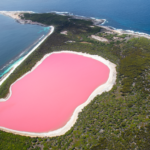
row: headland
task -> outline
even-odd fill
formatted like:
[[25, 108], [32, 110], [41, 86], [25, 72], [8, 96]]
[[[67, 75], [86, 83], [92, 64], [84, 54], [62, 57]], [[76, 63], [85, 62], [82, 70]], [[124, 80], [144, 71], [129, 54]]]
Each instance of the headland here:
[[[71, 17], [68, 19], [74, 19], [81, 20], [92, 21], [94, 26], [98, 26], [102, 28], [115, 34], [116, 34], [116, 33], [120, 35], [127, 34], [132, 36], [136, 38], [139, 37], [144, 37], [150, 39], [150, 35], [149, 35], [145, 33], [140, 33], [128, 30], [116, 29], [106, 26], [102, 25], [105, 24], [106, 20], [104, 19], [98, 19], [90, 17], [80, 16], [75, 15], [68, 13], [63, 13], [51, 12], [49, 13], [63, 16]], [[48, 26], [45, 24], [34, 21], [30, 20], [24, 18], [24, 14], [35, 14], [35, 12], [31, 11], [0, 11], [0, 14], [4, 14], [2, 15], [8, 16], [14, 19], [19, 23], [24, 24], [31, 24], [33, 25]]]

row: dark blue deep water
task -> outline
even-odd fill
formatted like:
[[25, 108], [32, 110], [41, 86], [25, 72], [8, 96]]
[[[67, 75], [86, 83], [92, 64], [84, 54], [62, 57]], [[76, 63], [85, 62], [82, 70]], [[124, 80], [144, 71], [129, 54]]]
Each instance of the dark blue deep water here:
[[[142, 32], [150, 34], [150, 0], [0, 0], [0, 11], [4, 10], [11, 11], [21, 10], [25, 11], [46, 12], [56, 11], [63, 12], [69, 12], [78, 15], [103, 19], [107, 19], [105, 25], [114, 27], [118, 29], [133, 30], [137, 32]], [[45, 31], [38, 33], [43, 27], [28, 25], [21, 25], [12, 20], [5, 17], [0, 16], [0, 68], [10, 61], [20, 53], [23, 51], [36, 41]], [[19, 45], [17, 45], [18, 39], [20, 40]], [[16, 51], [20, 51], [17, 54]], [[8, 44], [9, 41], [9, 46]]]

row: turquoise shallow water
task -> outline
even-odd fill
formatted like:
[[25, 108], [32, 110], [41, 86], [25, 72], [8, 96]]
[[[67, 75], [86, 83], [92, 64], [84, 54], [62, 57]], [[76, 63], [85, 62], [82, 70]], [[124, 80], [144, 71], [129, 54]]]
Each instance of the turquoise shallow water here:
[[[76, 15], [99, 18], [102, 19], [107, 19], [105, 25], [114, 27], [118, 29], [133, 30], [137, 32], [142, 32], [150, 34], [150, 1], [148, 0], [91, 0], [51, 0], [31, 0], [33, 1], [27, 0], [6, 0], [4, 1], [0, 1], [0, 10], [14, 11], [21, 10], [25, 11], [46, 12], [56, 11], [63, 12], [68, 12], [72, 13]], [[7, 64], [36, 41], [44, 34], [48, 31], [42, 27], [38, 26], [28, 25], [21, 25], [15, 22], [13, 19], [6, 17], [0, 15], [0, 68], [4, 67]], [[1, 70], [0, 74], [5, 71]]]

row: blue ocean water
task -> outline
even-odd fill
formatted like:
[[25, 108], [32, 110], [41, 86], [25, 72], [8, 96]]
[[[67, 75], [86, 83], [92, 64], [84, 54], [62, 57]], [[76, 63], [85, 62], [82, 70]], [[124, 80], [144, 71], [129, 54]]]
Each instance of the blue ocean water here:
[[17, 61], [24, 56], [32, 49], [34, 45], [38, 43], [41, 38], [49, 32], [49, 28], [47, 27], [43, 27], [35, 25], [22, 25], [16, 22], [14, 19], [0, 15], [0, 22], [1, 20], [0, 27], [0, 77], [1, 77], [11, 69], [16, 62]]
[[85, 16], [101, 18], [107, 19], [108, 21], [107, 25], [114, 26], [115, 28], [128, 29], [142, 32], [149, 33], [150, 35], [150, 1], [148, 0], [91, 0], [39, 0], [31, 0], [33, 1], [27, 0], [7, 0], [3, 1], [4, 0], [0, 1], [0, 10], [29, 10], [37, 12], [46, 12], [55, 11], [68, 12], [73, 13], [77, 15], [81, 15]]
[[[3, 1], [4, 0], [0, 1], [0, 11], [4, 10], [11, 11], [17, 11], [17, 10], [41, 12], [49, 12], [54, 11], [65, 12], [69, 12], [74, 14], [77, 15], [89, 17], [93, 17], [101, 19], [107, 19], [106, 26], [110, 26], [114, 27], [118, 29], [131, 30], [133, 30], [137, 32], [143, 32], [149, 34], [150, 34], [150, 0], [91, 0], [36, 0], [7, 0]], [[31, 32], [30, 35], [24, 37], [24, 43], [23, 45], [21, 41], [20, 44], [21, 47], [19, 49], [16, 47], [14, 51], [16, 51], [20, 50], [20, 52], [26, 48], [32, 43], [40, 37], [39, 34], [43, 34], [38, 32], [42, 27], [35, 26], [29, 25], [24, 25], [25, 30], [24, 28], [23, 30], [22, 25], [16, 23], [15, 22], [13, 27], [16, 28], [15, 32], [16, 36], [13, 35], [14, 29], [13, 29], [8, 25], [10, 20], [8, 22], [8, 20], [4, 22], [2, 16], [0, 16], [0, 31], [2, 31], [2, 34], [0, 34], [0, 56], [2, 55], [1, 50], [1, 44], [6, 46], [7, 47], [12, 47], [10, 46], [5, 44], [5, 41], [1, 42], [1, 39], [4, 39], [4, 33], [5, 35], [8, 31], [10, 37], [6, 36], [5, 37], [5, 38], [8, 44], [9, 38], [13, 37], [13, 40], [16, 39], [20, 38], [20, 34], [26, 32], [27, 29]], [[2, 66], [2, 61], [4, 65], [8, 60], [7, 61], [3, 60], [1, 61], [2, 56], [0, 59], [0, 66]], [[3, 47], [4, 48], [2, 49], [7, 51], [7, 48]], [[11, 54], [7, 53], [10, 55], [13, 55], [11, 52]], [[5, 58], [6, 57], [7, 59], [8, 56], [3, 57]], [[35, 38], [31, 39], [29, 39], [33, 37]], [[15, 43], [14, 45], [17, 46]]]

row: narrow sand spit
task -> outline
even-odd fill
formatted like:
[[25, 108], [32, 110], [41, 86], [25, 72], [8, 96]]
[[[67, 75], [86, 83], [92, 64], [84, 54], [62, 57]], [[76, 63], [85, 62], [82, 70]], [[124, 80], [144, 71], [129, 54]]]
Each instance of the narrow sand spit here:
[[50, 26], [50, 32], [37, 44], [25, 57], [20, 61], [16, 64], [14, 66], [11, 70], [3, 79], [3, 80], [0, 81], [0, 85], [2, 85], [2, 84], [10, 75], [23, 61], [34, 51], [47, 39], [47, 37], [51, 35], [54, 31], [54, 27], [52, 26]]
[[[72, 116], [65, 126], [57, 130], [43, 133], [38, 133], [28, 132], [18, 131], [10, 129], [4, 128], [5, 127], [0, 127], [1, 130], [12, 133], [20, 135], [28, 136], [33, 137], [50, 137], [59, 136], [65, 134], [68, 130], [72, 129], [71, 128], [75, 123], [78, 118], [78, 113], [82, 111], [82, 109], [86, 106], [92, 101], [94, 97], [101, 94], [106, 91], [107, 93], [112, 88], [115, 83], [116, 79], [116, 65], [105, 59], [101, 57], [96, 55], [92, 55], [84, 53], [79, 52], [65, 51], [61, 51], [59, 52], [55, 52], [48, 54], [47, 54], [34, 66], [32, 70], [27, 73], [19, 79], [18, 80], [22, 79], [25, 76], [31, 72], [37, 67], [48, 57], [52, 54], [55, 53], [71, 53], [80, 55], [94, 59], [99, 61], [107, 65], [110, 70], [109, 77], [106, 83], [100, 86], [96, 89], [93, 92], [89, 97], [86, 102], [77, 107], [74, 112]], [[11, 88], [10, 86], [10, 92], [9, 96], [5, 99], [1, 99], [0, 101], [4, 101], [8, 100], [12, 93]]]

